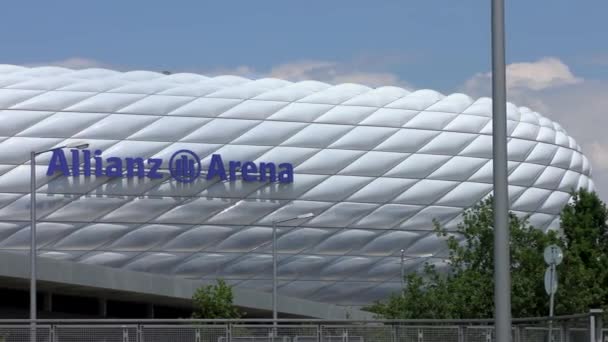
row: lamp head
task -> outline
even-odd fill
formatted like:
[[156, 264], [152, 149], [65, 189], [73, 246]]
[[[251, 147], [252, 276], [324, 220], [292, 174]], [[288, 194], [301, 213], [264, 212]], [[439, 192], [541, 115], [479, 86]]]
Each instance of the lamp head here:
[[85, 142], [78, 141], [76, 142], [72, 142], [70, 143], [65, 146], [67, 148], [84, 149], [89, 147], [89, 144]]
[[315, 216], [315, 214], [313, 213], [305, 213], [307, 214], [298, 215], [297, 218], [300, 219], [310, 218]]

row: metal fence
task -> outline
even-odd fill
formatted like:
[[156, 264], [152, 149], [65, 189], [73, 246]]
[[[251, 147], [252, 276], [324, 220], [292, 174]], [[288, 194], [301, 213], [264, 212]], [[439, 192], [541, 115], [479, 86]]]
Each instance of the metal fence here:
[[[393, 320], [359, 321], [286, 320], [277, 321], [248, 319], [241, 320], [105, 320], [36, 320], [36, 342], [373, 342], [494, 342], [494, 330], [491, 320]], [[513, 319], [512, 341], [519, 342], [608, 342], [608, 329], [601, 331], [601, 311], [586, 314], [547, 318]], [[33, 326], [29, 320], [0, 320], [0, 342], [29, 342]]]

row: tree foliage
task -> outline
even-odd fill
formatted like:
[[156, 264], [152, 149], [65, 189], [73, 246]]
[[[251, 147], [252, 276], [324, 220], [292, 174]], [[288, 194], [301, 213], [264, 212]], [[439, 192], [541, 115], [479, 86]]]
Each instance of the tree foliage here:
[[233, 304], [233, 294], [232, 289], [224, 280], [219, 279], [215, 285], [209, 285], [198, 288], [193, 296], [194, 311], [192, 315], [193, 318], [208, 319], [233, 319], [240, 318], [243, 314]]
[[[556, 298], [556, 314], [585, 312], [590, 308], [608, 304], [608, 240], [606, 236], [606, 207], [594, 193], [581, 190], [573, 194], [573, 200], [561, 213], [561, 232], [543, 232], [530, 225], [527, 220], [510, 213], [512, 301], [512, 314], [516, 317], [544, 316], [548, 314], [548, 298], [545, 292], [543, 278], [546, 267], [543, 257], [544, 248], [553, 243], [563, 247], [565, 256], [563, 264], [558, 266], [559, 288]], [[385, 318], [489, 318], [493, 316], [494, 306], [493, 259], [493, 218], [492, 199], [489, 198], [463, 213], [463, 219], [454, 233], [436, 224], [435, 232], [447, 242], [447, 262], [450, 270], [441, 273], [436, 267], [428, 264], [420, 271], [406, 276], [406, 287], [402, 293], [394, 294], [384, 302], [378, 302], [368, 309]]]
[[608, 230], [606, 223], [608, 212], [605, 205], [595, 193], [582, 190], [574, 194], [573, 199], [563, 210], [561, 216], [561, 227], [563, 231], [564, 259], [563, 264], [558, 267], [560, 286], [556, 294], [556, 312], [567, 313], [586, 311], [590, 308], [608, 308]]

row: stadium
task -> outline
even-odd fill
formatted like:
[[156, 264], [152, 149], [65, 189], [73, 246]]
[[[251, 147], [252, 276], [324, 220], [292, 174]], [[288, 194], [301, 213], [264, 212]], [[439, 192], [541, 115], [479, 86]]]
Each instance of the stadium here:
[[[268, 310], [264, 297], [272, 291], [272, 224], [278, 224], [278, 287], [283, 313], [295, 316], [338, 317], [329, 315], [300, 312], [298, 308], [320, 303], [328, 310], [367, 305], [401, 289], [401, 271], [414, 272], [428, 262], [444, 268], [445, 246], [433, 231], [433, 219], [454, 231], [463, 211], [492, 193], [491, 98], [474, 99], [464, 94], [443, 95], [433, 90], [411, 91], [396, 87], [372, 88], [357, 84], [332, 85], [315, 81], [292, 82], [269, 78], [253, 80], [237, 76], [209, 77], [192, 73], [123, 72], [101, 69], [74, 70], [57, 67], [27, 67], [0, 64], [0, 249], [4, 272], [0, 276], [0, 288], [25, 289], [30, 229], [30, 153], [51, 150], [36, 157], [38, 255], [40, 255], [42, 292], [110, 298], [129, 298], [155, 304], [186, 305], [189, 291], [177, 294], [175, 288], [187, 283], [191, 288], [223, 278], [241, 293], [244, 308]], [[509, 190], [511, 209], [542, 231], [559, 228], [559, 212], [569, 200], [572, 188], [593, 189], [589, 162], [577, 144], [559, 124], [530, 109], [507, 104], [508, 125]], [[86, 149], [52, 149], [79, 142], [88, 144]]]

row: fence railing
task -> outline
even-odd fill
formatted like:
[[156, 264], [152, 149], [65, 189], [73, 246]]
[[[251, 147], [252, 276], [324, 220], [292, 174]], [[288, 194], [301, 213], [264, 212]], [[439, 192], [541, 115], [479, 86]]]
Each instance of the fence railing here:
[[[30, 320], [0, 320], [0, 342], [29, 342], [35, 326], [35, 342], [490, 342], [494, 341], [493, 320], [385, 320], [363, 321], [329, 321], [305, 319], [276, 321], [261, 319], [223, 320], [116, 320], [102, 319], [100, 320], [37, 320], [34, 325]], [[550, 318], [546, 317], [518, 319], [513, 319], [512, 340], [518, 342], [608, 342], [608, 329], [602, 331], [601, 311], [584, 314]]]

